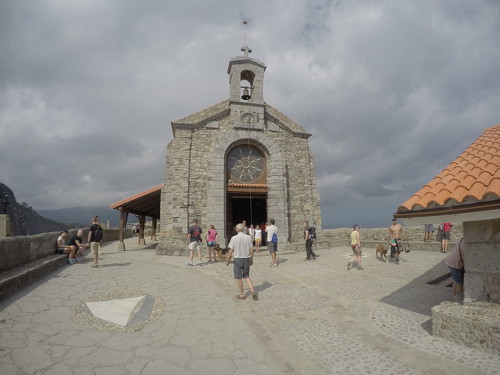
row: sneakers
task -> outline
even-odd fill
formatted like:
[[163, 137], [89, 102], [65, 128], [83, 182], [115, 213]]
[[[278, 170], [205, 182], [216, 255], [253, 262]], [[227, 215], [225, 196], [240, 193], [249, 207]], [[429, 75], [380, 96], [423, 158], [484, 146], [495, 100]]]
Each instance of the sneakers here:
[[67, 263], [71, 265], [74, 265], [75, 263], [76, 262], [72, 259], [67, 259]]
[[351, 266], [351, 262], [348, 262], [347, 265], [347, 270], [350, 270]]
[[186, 265], [192, 267], [193, 265], [194, 264], [190, 262]]
[[364, 268], [360, 266], [359, 267], [358, 265], [357, 270], [364, 270]]
[[312, 254], [312, 259], [315, 260], [316, 260], [316, 254]]
[[203, 264], [204, 263], [200, 262], [199, 261], [198, 266], [202, 266]]

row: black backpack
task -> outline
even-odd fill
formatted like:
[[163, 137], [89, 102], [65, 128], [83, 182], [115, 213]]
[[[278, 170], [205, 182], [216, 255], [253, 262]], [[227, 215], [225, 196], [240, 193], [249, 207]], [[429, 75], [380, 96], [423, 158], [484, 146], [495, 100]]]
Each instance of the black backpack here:
[[97, 225], [97, 227], [93, 232], [93, 238], [95, 242], [99, 242], [102, 241], [103, 237], [103, 233], [102, 229], [100, 225]]
[[200, 227], [197, 225], [196, 225], [193, 230], [193, 236], [196, 240], [201, 241], [201, 227]]
[[309, 229], [308, 227], [309, 236], [309, 240], [313, 241], [316, 240], [316, 228], [314, 227], [310, 227]]

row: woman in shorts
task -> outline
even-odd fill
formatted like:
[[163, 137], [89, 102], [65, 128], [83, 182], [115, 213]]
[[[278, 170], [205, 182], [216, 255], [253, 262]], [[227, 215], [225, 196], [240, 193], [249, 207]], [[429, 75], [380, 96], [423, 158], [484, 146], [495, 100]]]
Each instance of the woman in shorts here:
[[262, 231], [259, 226], [260, 225], [256, 225], [254, 232], [254, 237], [256, 252], [260, 252], [260, 247], [262, 236]]
[[214, 248], [217, 243], [217, 232], [215, 229], [214, 225], [209, 225], [209, 229], [205, 235], [207, 241], [208, 257], [209, 258], [208, 262], [212, 262], [211, 258], [212, 254], [212, 250], [213, 252], [214, 258], [214, 262], [217, 262], [216, 255]]

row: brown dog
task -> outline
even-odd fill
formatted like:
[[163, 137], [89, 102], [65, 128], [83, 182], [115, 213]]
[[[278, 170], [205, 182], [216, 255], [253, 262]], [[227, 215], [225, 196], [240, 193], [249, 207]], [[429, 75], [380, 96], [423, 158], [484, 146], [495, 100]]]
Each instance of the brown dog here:
[[386, 256], [388, 250], [387, 246], [384, 247], [383, 245], [379, 244], [376, 248], [376, 258], [379, 258], [378, 255], [380, 254], [380, 259], [385, 262], [387, 257]]
[[222, 249], [217, 243], [214, 247], [214, 251], [216, 255], [216, 259], [217, 257], [219, 261], [223, 260], [227, 260], [228, 249]]

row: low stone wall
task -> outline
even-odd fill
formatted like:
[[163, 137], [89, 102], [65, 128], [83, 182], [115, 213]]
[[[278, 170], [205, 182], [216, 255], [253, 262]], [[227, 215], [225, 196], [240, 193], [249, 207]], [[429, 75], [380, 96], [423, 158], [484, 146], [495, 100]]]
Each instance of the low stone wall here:
[[[341, 246], [348, 246], [350, 243], [350, 235], [353, 228], [338, 228], [336, 229], [325, 229], [317, 231], [317, 239], [314, 244], [314, 248], [319, 249], [326, 249]], [[440, 242], [436, 241], [436, 235], [438, 232], [436, 224], [436, 229], [433, 235], [433, 241], [429, 242], [424, 242], [424, 226], [404, 226], [404, 232], [409, 241], [412, 250], [427, 251], [440, 251]], [[377, 244], [381, 244], [386, 245], [388, 237], [388, 227], [384, 228], [361, 228], [361, 235], [362, 245], [366, 248], [372, 247], [375, 248]], [[185, 253], [187, 246], [179, 242], [167, 248], [156, 248], [156, 255], [181, 255]], [[449, 250], [451, 250], [456, 242], [463, 236], [463, 225], [460, 223], [453, 226], [451, 233], [451, 238], [449, 244]], [[305, 249], [303, 241], [285, 244], [279, 243], [278, 250], [295, 251], [304, 251]]]
[[[29, 236], [21, 236], [0, 238], [0, 272], [29, 263], [38, 259], [54, 254], [55, 245], [60, 232], [52, 232]], [[111, 229], [103, 228], [103, 241], [115, 241], [119, 239], [119, 229]], [[86, 241], [88, 234], [88, 230], [84, 230], [83, 240]], [[76, 233], [77, 229], [69, 230], [69, 237]], [[132, 233], [129, 228], [126, 232], [126, 237], [131, 237]]]
[[[343, 242], [342, 245], [350, 242], [350, 235], [352, 231], [352, 228], [341, 228], [339, 229], [325, 229], [318, 232], [318, 241], [333, 242]], [[388, 227], [384, 228], [360, 228], [361, 242], [366, 241], [383, 243], [387, 241], [388, 237]], [[424, 226], [404, 226], [404, 233], [410, 242], [417, 241], [424, 241]], [[463, 227], [461, 223], [454, 226], [451, 232], [451, 240], [459, 240], [463, 235]], [[438, 232], [436, 227], [433, 238], [435, 241], [437, 232]]]
[[464, 304], [449, 301], [445, 301], [439, 305], [432, 308], [433, 335], [446, 339], [450, 341], [470, 347], [480, 349], [492, 353], [496, 355], [500, 355], [500, 305], [486, 302], [476, 302]]
[[[324, 249], [341, 246], [348, 246], [350, 243], [350, 235], [353, 228], [340, 228], [336, 229], [325, 229], [317, 231], [317, 239], [314, 246], [319, 249]], [[409, 241], [412, 250], [427, 251], [440, 251], [440, 242], [436, 241], [437, 227], [433, 237], [433, 241], [429, 242], [424, 242], [424, 226], [404, 226], [404, 232]], [[388, 227], [386, 228], [361, 228], [360, 231], [362, 245], [366, 248], [374, 247], [378, 244], [386, 245], [388, 238]], [[449, 245], [449, 251], [454, 245], [463, 235], [463, 227], [461, 223], [454, 226], [451, 232], [451, 237]], [[304, 250], [304, 242], [294, 243], [286, 245], [286, 250], [299, 251]]]

